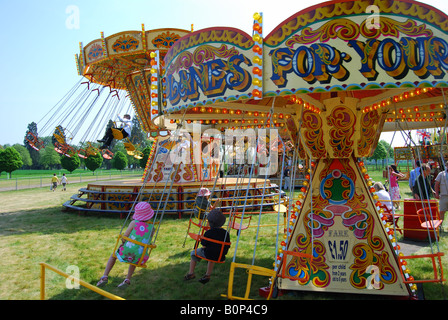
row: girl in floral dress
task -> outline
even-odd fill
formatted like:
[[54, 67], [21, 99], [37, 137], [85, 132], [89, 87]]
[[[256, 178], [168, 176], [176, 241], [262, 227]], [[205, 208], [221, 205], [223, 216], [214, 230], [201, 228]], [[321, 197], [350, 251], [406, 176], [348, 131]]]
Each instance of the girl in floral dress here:
[[[123, 243], [110, 257], [108, 261], [103, 275], [97, 284], [97, 286], [104, 286], [108, 281], [108, 275], [115, 263], [117, 259], [122, 262], [130, 264], [129, 265], [128, 273], [126, 279], [117, 287], [124, 287], [130, 285], [130, 280], [136, 268], [137, 264], [142, 265], [148, 260], [149, 256], [148, 252], [144, 252], [144, 247], [135, 243], [128, 241], [122, 239]], [[149, 203], [145, 202], [139, 202], [135, 207], [135, 212], [133, 216], [133, 220], [123, 235], [135, 241], [146, 244], [150, 242], [154, 231], [153, 226], [149, 221], [153, 216], [154, 212]], [[143, 254], [144, 255], [141, 261], [139, 261]]]
[[[403, 173], [399, 172], [396, 166], [397, 165], [390, 165], [388, 169], [389, 169], [390, 190], [391, 200], [399, 200], [401, 199], [399, 187], [398, 182], [398, 178], [405, 178], [405, 176]], [[399, 210], [399, 202], [394, 202], [394, 207]]]

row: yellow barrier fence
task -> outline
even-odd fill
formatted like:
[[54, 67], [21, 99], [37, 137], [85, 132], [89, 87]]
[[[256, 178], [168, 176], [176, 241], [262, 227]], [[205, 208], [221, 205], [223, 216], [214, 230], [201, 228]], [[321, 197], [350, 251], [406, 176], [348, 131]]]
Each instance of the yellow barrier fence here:
[[112, 294], [99, 288], [88, 283], [82, 280], [76, 278], [52, 266], [45, 263], [40, 263], [41, 267], [40, 293], [40, 300], [45, 300], [45, 274], [46, 268], [66, 278], [70, 278], [70, 279], [86, 288], [99, 294], [109, 299], [114, 300], [126, 300], [118, 296]]

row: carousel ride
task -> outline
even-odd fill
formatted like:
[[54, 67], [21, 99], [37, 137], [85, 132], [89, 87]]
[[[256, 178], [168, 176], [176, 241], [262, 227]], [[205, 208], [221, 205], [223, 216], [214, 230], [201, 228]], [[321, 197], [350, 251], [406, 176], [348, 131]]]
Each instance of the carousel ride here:
[[[232, 294], [234, 269], [246, 269], [249, 275], [263, 275], [269, 278], [268, 298], [280, 290], [354, 293], [416, 298], [418, 281], [406, 266], [406, 260], [413, 258], [401, 254], [395, 225], [375, 195], [372, 181], [362, 160], [374, 152], [381, 133], [388, 131], [404, 134], [410, 130], [422, 128], [439, 128], [445, 125], [448, 58], [448, 16], [434, 8], [411, 0], [400, 0], [389, 3], [373, 0], [359, 1], [348, 0], [325, 2], [292, 15], [267, 35], [263, 35], [263, 14], [255, 13], [252, 36], [236, 28], [218, 27], [189, 32], [185, 31], [163, 51], [146, 32], [127, 32], [93, 41], [77, 57], [79, 74], [102, 87], [127, 91], [144, 130], [156, 139], [141, 182], [125, 182], [110, 186], [106, 183], [84, 189], [92, 209], [114, 211], [105, 194], [131, 213], [135, 201], [149, 201], [159, 210], [176, 212], [189, 211], [199, 188], [206, 186], [212, 190], [212, 197], [221, 200], [223, 209], [242, 211], [236, 229], [242, 230], [246, 208], [256, 208], [261, 213], [266, 205], [286, 216], [287, 223], [283, 234], [278, 228], [272, 268], [237, 263], [234, 256], [230, 269], [229, 290], [224, 296], [230, 299], [249, 299]], [[284, 195], [267, 177], [289, 165], [294, 174], [301, 163], [306, 163], [305, 180], [297, 193], [293, 182]], [[229, 157], [227, 165], [240, 155], [243, 159], [234, 178], [219, 176]], [[434, 282], [443, 282], [442, 252], [431, 254], [435, 272]], [[78, 197], [63, 205], [71, 207], [82, 198]], [[244, 235], [239, 232], [235, 252]], [[421, 207], [431, 207], [422, 200]]]

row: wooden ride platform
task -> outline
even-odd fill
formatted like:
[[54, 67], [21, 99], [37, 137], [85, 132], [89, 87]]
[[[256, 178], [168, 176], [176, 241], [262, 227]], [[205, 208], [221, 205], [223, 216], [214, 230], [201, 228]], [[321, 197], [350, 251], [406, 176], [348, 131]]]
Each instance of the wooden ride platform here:
[[[152, 207], [166, 214], [177, 214], [179, 218], [183, 215], [190, 216], [196, 196], [200, 187], [207, 187], [212, 191], [215, 181], [181, 183], [162, 182], [158, 183], [147, 183], [143, 186], [141, 179], [130, 179], [132, 180], [109, 181], [101, 181], [88, 184], [86, 188], [82, 188], [62, 205], [67, 209], [82, 212], [97, 212], [118, 213], [122, 217], [130, 212], [132, 205], [135, 201], [149, 201]], [[225, 214], [233, 207], [234, 211], [240, 211], [245, 207], [246, 211], [259, 210], [261, 206], [264, 211], [279, 203], [279, 193], [284, 194], [276, 185], [265, 179], [255, 178], [250, 179], [246, 178], [227, 177], [218, 179], [211, 199], [221, 199], [221, 208]], [[281, 204], [284, 199], [280, 199]]]

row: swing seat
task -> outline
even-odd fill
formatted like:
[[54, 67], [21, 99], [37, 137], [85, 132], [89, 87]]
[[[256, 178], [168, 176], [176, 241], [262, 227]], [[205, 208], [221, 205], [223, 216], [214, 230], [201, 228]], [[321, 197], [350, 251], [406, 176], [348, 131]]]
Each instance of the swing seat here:
[[208, 259], [204, 257], [197, 254], [197, 252], [198, 248], [196, 247], [194, 251], [195, 256], [203, 260], [204, 260], [216, 263], [224, 263], [225, 259], [224, 250], [226, 246], [231, 246], [231, 242], [226, 242], [213, 239], [196, 234], [196, 239], [197, 237], [196, 243], [200, 243], [201, 240], [205, 240], [211, 242], [216, 243], [221, 246], [220, 249], [220, 253], [217, 260]]
[[83, 149], [79, 149], [78, 152], [77, 151], [79, 157], [83, 159], [86, 159], [88, 155], [86, 150]]
[[134, 158], [139, 159], [137, 160], [143, 159], [143, 153], [140, 151], [136, 150], [134, 153]]
[[[239, 230], [245, 230], [249, 228], [252, 215], [243, 217], [239, 214], [234, 212], [234, 213], [231, 214], [230, 219], [230, 225], [232, 229]], [[246, 220], [248, 220], [246, 225], [245, 226], [242, 222], [241, 224], [235, 221], [238, 219], [242, 220], [241, 219], [241, 217], [243, 221]]]
[[134, 145], [132, 143], [128, 142], [125, 142], [123, 143], [125, 148], [128, 152], [131, 151], [135, 151], [136, 149]]
[[85, 149], [85, 153], [86, 157], [91, 156], [93, 156], [97, 154], [99, 149], [95, 147], [90, 143], [92, 142], [87, 142], [87, 147]]
[[199, 220], [202, 220], [205, 216], [205, 214], [206, 210], [199, 208], [201, 207], [195, 206], [194, 208], [199, 212], [195, 213], [197, 212], [194, 213], [196, 218]]
[[31, 147], [37, 151], [41, 150], [44, 146], [44, 142], [31, 132], [28, 131], [25, 137], [25, 138], [30, 146]]
[[418, 210], [417, 211], [418, 218], [422, 228], [429, 229], [433, 229], [438, 230], [438, 229], [444, 221], [440, 219], [439, 211], [438, 207], [425, 207]]
[[123, 135], [122, 131], [119, 129], [113, 127], [111, 128], [112, 132], [112, 136], [113, 134], [114, 139], [118, 140], [122, 140], [124, 138]]
[[[121, 234], [120, 234], [117, 239], [113, 254], [114, 257], [117, 258], [116, 252], [119, 246], [118, 245], [121, 239], [125, 241], [128, 241], [143, 247], [143, 250], [140, 257], [139, 258], [137, 263], [125, 262], [134, 266], [139, 267], [146, 268], [147, 266], [146, 261], [148, 260], [152, 250], [156, 248], [156, 245], [151, 243], [143, 243], [132, 239], [128, 237]], [[145, 256], [148, 256], [148, 259], [145, 260]]]
[[113, 155], [114, 155], [111, 151], [107, 149], [103, 149], [102, 152], [102, 154], [103, 158], [108, 160], [112, 159]]
[[34, 142], [29, 142], [29, 145], [34, 149], [37, 151], [40, 151], [43, 147], [44, 149], [44, 145], [43, 141], [38, 141]]
[[196, 233], [193, 233], [189, 232], [192, 224], [196, 226], [202, 230], [201, 235], [207, 230], [210, 229], [206, 221], [204, 226], [203, 222], [204, 224], [204, 220], [198, 219], [197, 218], [198, 222], [193, 221], [193, 219], [192, 217], [189, 221], [189, 225], [187, 231], [191, 238], [197, 241], [200, 238], [198, 238], [200, 235]]
[[[253, 265], [231, 262], [229, 276], [228, 285], [228, 289], [227, 294], [221, 294], [222, 297], [233, 300], [253, 300], [249, 297], [251, 290], [253, 275], [269, 277], [271, 281], [271, 285], [268, 289], [266, 296], [268, 300], [273, 296], [274, 287], [276, 284], [276, 271], [263, 267]], [[233, 285], [235, 281], [235, 269], [245, 269], [247, 276], [246, 289], [244, 292], [244, 296], [235, 296], [233, 292]], [[238, 278], [239, 285], [242, 279]], [[260, 293], [261, 288], [258, 292]]]
[[54, 146], [55, 151], [65, 156], [70, 158], [72, 155], [76, 153], [75, 149], [69, 145], [65, 143], [62, 144], [58, 142], [57, 142], [54, 144], [55, 148]]
[[61, 144], [65, 144], [66, 143], [66, 139], [65, 134], [64, 135], [63, 130], [62, 132], [58, 126], [53, 134], [53, 136], [56, 140], [58, 142]]

